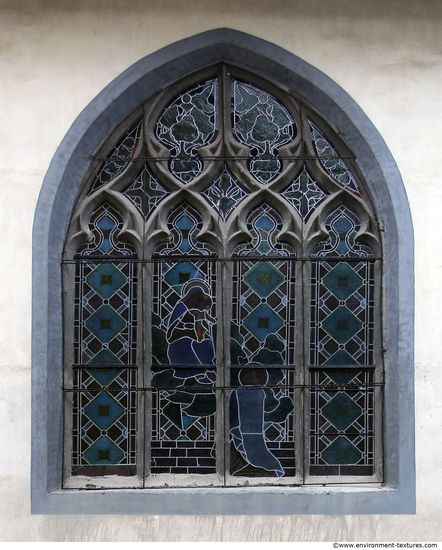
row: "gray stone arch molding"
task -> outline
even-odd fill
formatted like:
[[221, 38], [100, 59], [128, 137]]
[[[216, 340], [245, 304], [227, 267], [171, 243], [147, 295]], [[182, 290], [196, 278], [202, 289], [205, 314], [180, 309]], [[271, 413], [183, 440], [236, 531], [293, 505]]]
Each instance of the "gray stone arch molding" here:
[[[231, 29], [215, 29], [177, 42], [145, 57], [127, 69], [104, 89], [81, 113], [68, 131], [53, 158], [43, 183], [36, 210], [33, 231], [33, 321], [32, 344], [32, 512], [42, 514], [81, 513], [194, 514], [310, 514], [415, 513], [413, 355], [413, 230], [406, 193], [397, 167], [382, 137], [355, 101], [328, 77], [291, 53], [269, 42]], [[89, 155], [98, 149], [110, 133], [140, 105], [166, 87], [189, 74], [222, 61], [253, 72], [306, 99], [351, 146], [370, 191], [383, 233], [385, 259], [384, 266], [384, 340], [386, 376], [384, 422], [384, 466], [385, 482], [384, 486], [227, 488], [219, 489], [157, 489], [114, 491], [61, 490], [63, 453], [62, 422], [62, 301], [60, 261], [69, 220], [82, 183], [90, 165]]]

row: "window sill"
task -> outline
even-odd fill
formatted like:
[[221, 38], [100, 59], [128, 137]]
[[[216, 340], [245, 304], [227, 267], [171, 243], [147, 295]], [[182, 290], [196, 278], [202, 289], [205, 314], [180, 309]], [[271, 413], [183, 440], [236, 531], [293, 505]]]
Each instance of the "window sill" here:
[[75, 489], [59, 490], [44, 494], [33, 494], [32, 505], [32, 514], [127, 514], [202, 515], [277, 515], [300, 514], [415, 514], [414, 493], [412, 486], [403, 489], [390, 487], [377, 484], [370, 485], [273, 487], [197, 488], [105, 489]]

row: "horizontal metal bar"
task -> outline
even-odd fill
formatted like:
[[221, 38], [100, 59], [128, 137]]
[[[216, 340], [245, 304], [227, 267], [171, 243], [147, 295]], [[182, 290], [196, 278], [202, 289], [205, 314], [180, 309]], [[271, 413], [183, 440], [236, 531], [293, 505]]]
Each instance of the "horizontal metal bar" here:
[[[293, 370], [303, 368], [294, 364], [267, 364], [263, 365], [250, 363], [251, 364], [230, 364], [231, 369], [261, 370], [268, 369]], [[205, 369], [212, 372], [218, 368], [224, 368], [224, 365], [205, 364], [197, 365], [162, 364], [151, 365], [151, 370], [162, 369]], [[374, 365], [328, 365], [307, 365], [308, 370], [314, 370], [327, 371], [331, 369], [348, 369], [356, 371], [361, 370], [373, 370], [377, 367]], [[72, 369], [103, 369], [108, 368], [123, 369], [137, 369], [141, 367], [136, 364], [100, 364], [71, 364]]]
[[137, 391], [137, 392], [148, 391], [158, 391], [179, 392], [184, 391], [200, 393], [212, 393], [215, 391], [229, 390], [227, 391], [242, 390], [271, 389], [283, 389], [287, 390], [294, 389], [314, 389], [318, 391], [365, 391], [370, 390], [377, 386], [381, 387], [385, 385], [383, 382], [377, 382], [373, 383], [352, 385], [339, 384], [331, 385], [297, 384], [275, 385], [268, 385], [264, 386], [260, 385], [252, 386], [208, 386], [208, 388], [196, 388], [193, 386], [181, 386], [177, 387], [161, 386], [155, 387], [151, 386], [143, 387], [128, 387], [113, 390], [104, 385], [97, 388], [61, 388], [63, 392], [69, 392], [78, 393], [82, 392], [91, 393], [103, 392], [114, 393]]
[[163, 162], [168, 162], [174, 160], [182, 160], [191, 161], [193, 160], [208, 161], [263, 160], [287, 160], [291, 161], [306, 160], [318, 161], [333, 160], [355, 160], [357, 156], [353, 155], [337, 156], [339, 155], [325, 155], [321, 156], [313, 155], [302, 155], [298, 156], [288, 155], [284, 156], [266, 155], [258, 155], [252, 156], [253, 155], [232, 156], [203, 156], [197, 155], [193, 156], [185, 155], [181, 155], [160, 157], [154, 156], [132, 157], [106, 157], [88, 156], [89, 160], [101, 162], [142, 162], [146, 161]]
[[62, 259], [61, 265], [78, 264], [85, 264], [118, 263], [153, 264], [168, 262], [177, 262], [190, 261], [230, 263], [247, 262], [267, 262], [271, 261], [284, 262], [366, 262], [383, 261], [382, 257], [371, 257], [315, 256], [310, 257], [282, 256], [233, 256], [228, 258], [208, 256], [176, 255], [156, 257], [148, 259], [143, 259], [124, 257], [89, 256], [87, 257], [77, 256], [72, 259]]
[[137, 369], [140, 367], [136, 364], [102, 364], [98, 363], [100, 364], [73, 364], [71, 365], [73, 369], [94, 369], [92, 368], [101, 369], [107, 368], [130, 369]]
[[168, 369], [174, 368], [183, 369], [197, 369], [216, 370], [217, 366], [218, 365], [212, 364], [208, 364], [190, 365], [168, 364], [160, 364], [158, 365], [156, 364], [151, 366], [152, 369], [159, 369], [157, 368]]
[[330, 369], [340, 369], [361, 370], [373, 370], [377, 367], [374, 365], [362, 365], [357, 364], [349, 365], [336, 365], [329, 364], [325, 365], [307, 365], [308, 370], [317, 370], [326, 371]]

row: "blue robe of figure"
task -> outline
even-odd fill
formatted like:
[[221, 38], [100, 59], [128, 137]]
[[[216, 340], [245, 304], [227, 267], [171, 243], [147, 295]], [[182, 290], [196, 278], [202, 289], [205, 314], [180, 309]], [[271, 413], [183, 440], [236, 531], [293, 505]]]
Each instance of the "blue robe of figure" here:
[[[175, 365], [212, 365], [214, 361], [214, 349], [211, 323], [208, 318], [207, 310], [211, 307], [211, 299], [200, 286], [191, 288], [182, 299], [178, 301], [171, 315], [167, 332], [168, 348], [167, 354], [170, 364]], [[179, 378], [185, 378], [203, 373], [205, 369], [176, 369], [175, 376]]]

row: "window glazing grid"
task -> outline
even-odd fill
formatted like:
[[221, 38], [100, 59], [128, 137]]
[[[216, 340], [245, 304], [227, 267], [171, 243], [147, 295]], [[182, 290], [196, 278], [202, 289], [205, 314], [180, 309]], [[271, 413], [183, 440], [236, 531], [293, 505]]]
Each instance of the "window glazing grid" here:
[[[336, 483], [357, 482], [355, 476], [372, 478], [375, 467], [375, 387], [384, 385], [374, 382], [373, 365], [361, 366], [347, 360], [322, 367], [290, 363], [290, 347], [275, 349], [269, 341], [282, 327], [262, 322], [263, 314], [248, 323], [264, 345], [253, 350], [247, 360], [242, 354], [250, 353], [235, 324], [238, 314], [232, 313], [230, 341], [230, 365], [218, 365], [225, 385], [217, 384], [217, 366], [213, 364], [171, 365], [167, 352], [161, 345], [159, 303], [152, 308], [153, 323], [151, 381], [147, 387], [136, 382], [143, 379], [142, 372], [134, 363], [118, 369], [114, 356], [104, 357], [101, 349], [101, 362], [74, 366], [73, 390], [65, 391], [73, 400], [73, 425], [72, 474], [90, 476], [142, 476], [142, 469], [137, 461], [137, 423], [141, 413], [137, 409], [141, 393], [144, 412], [151, 416], [152, 436], [144, 441], [147, 471], [151, 474], [198, 474], [197, 485], [241, 485], [244, 479], [247, 485], [299, 483], [299, 474], [308, 483], [321, 483], [321, 479], [330, 478]], [[254, 290], [269, 297], [280, 278], [268, 278], [267, 271], [274, 273], [275, 265], [286, 274], [296, 272], [296, 264], [318, 265], [319, 261], [302, 258], [228, 259], [192, 257], [191, 262], [175, 261], [165, 258], [147, 261], [135, 259], [124, 263], [133, 273], [144, 267], [155, 272], [154, 285], [168, 285], [165, 274], [176, 268], [176, 272], [201, 271], [200, 277], [188, 278], [179, 284], [198, 281], [212, 272], [222, 278], [222, 269], [235, 274], [232, 290], [240, 295], [240, 286], [258, 285]], [[113, 266], [112, 260], [86, 260], [76, 261], [77, 281], [84, 280], [100, 266]], [[307, 405], [309, 444], [307, 448], [296, 428], [296, 415], [302, 414], [302, 402]], [[147, 479], [147, 486], [180, 485], [187, 480]], [[294, 302], [285, 306], [292, 309], [285, 322], [293, 331]], [[298, 383], [300, 371], [310, 371], [307, 383]], [[285, 275], [286, 284], [295, 285], [294, 277]], [[226, 313], [219, 311], [215, 316], [221, 323]], [[181, 281], [174, 272], [168, 280]], [[156, 296], [168, 297], [163, 288]], [[217, 414], [217, 403], [222, 405], [222, 414]], [[258, 423], [265, 429], [253, 431]], [[254, 449], [255, 455], [249, 453], [248, 447]], [[175, 309], [178, 300], [168, 308]], [[303, 463], [308, 465], [302, 475]], [[245, 431], [250, 441], [245, 443]], [[259, 466], [260, 460], [267, 470]]]
[[[366, 222], [371, 209], [351, 154], [308, 107], [254, 83], [226, 71], [194, 81], [177, 96], [166, 92], [149, 119], [134, 115], [107, 158], [103, 158], [86, 194], [95, 206], [90, 217], [87, 244], [80, 246], [76, 263], [73, 368], [67, 364], [65, 390], [68, 397], [66, 431], [73, 434], [67, 454], [74, 460], [71, 473], [96, 478], [116, 473], [141, 479], [137, 486], [168, 485], [313, 483], [317, 478], [334, 483], [381, 480], [373, 475], [379, 462], [380, 400], [383, 384], [375, 312], [379, 310], [379, 270], [374, 269], [379, 254], [358, 239], [367, 232], [369, 243], [377, 241]], [[226, 254], [231, 236], [238, 242], [238, 228], [242, 234], [239, 246]], [[320, 226], [323, 235], [313, 249], [310, 241], [318, 238], [311, 228]], [[150, 249], [151, 234], [159, 245]], [[297, 258], [292, 245], [304, 252]], [[155, 236], [168, 227], [161, 241]]]

